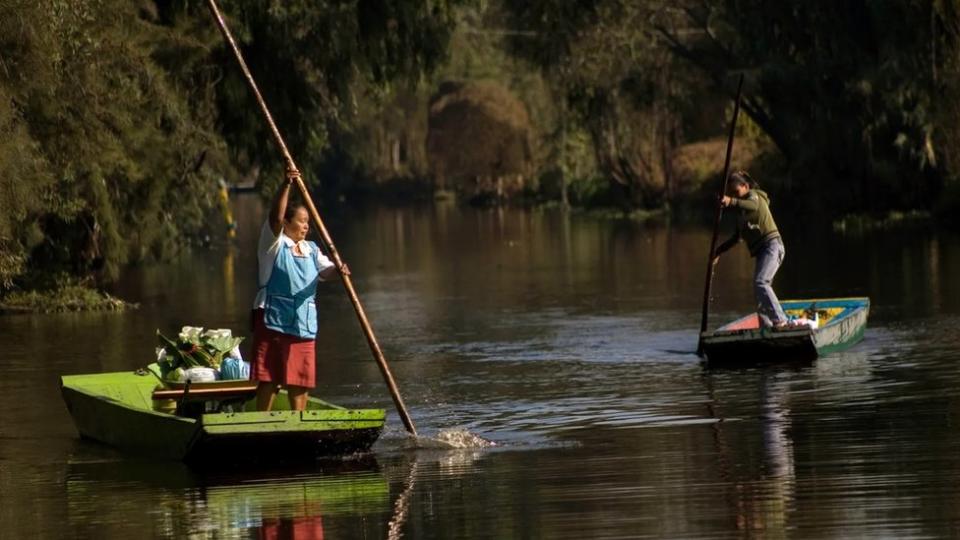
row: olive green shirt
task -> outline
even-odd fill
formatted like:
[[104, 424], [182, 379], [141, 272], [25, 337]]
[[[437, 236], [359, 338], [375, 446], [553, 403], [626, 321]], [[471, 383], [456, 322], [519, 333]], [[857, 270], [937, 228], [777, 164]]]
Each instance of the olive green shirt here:
[[717, 250], [717, 254], [723, 253], [731, 248], [741, 240], [745, 241], [752, 257], [755, 256], [758, 249], [766, 241], [780, 237], [777, 226], [769, 209], [769, 197], [767, 193], [758, 189], [752, 189], [742, 198], [733, 197], [730, 207], [738, 210], [737, 229], [733, 236], [721, 245]]

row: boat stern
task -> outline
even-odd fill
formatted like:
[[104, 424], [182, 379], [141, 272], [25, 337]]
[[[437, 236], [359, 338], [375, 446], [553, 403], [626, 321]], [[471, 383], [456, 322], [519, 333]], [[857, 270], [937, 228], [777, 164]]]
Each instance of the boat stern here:
[[818, 354], [813, 338], [812, 332], [808, 327], [788, 330], [755, 329], [745, 330], [709, 332], [702, 334], [703, 348], [709, 367], [735, 367], [771, 363], [798, 362], [808, 362], [816, 359]]

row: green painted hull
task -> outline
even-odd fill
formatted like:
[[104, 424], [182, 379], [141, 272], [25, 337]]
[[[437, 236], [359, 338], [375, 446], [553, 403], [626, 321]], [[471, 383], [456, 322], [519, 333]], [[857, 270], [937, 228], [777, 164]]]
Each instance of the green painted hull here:
[[[282, 455], [286, 461], [312, 460], [318, 457], [367, 451], [381, 434], [385, 420], [385, 411], [381, 409], [348, 410], [311, 397], [306, 411], [279, 410], [268, 412], [251, 411], [253, 403], [248, 401], [244, 412], [210, 413], [188, 418], [154, 410], [151, 394], [157, 383], [156, 377], [130, 372], [64, 376], [61, 380], [63, 398], [81, 436], [136, 454], [176, 460], [225, 463], [264, 460], [271, 461]], [[289, 407], [285, 394], [281, 393], [277, 399], [278, 408]]]
[[813, 304], [820, 308], [843, 309], [843, 313], [822, 327], [812, 330], [808, 328], [780, 331], [752, 328], [738, 328], [749, 316], [734, 321], [714, 332], [707, 332], [702, 335], [704, 349], [709, 367], [733, 367], [762, 364], [791, 363], [806, 363], [826, 355], [844, 351], [862, 340], [866, 329], [870, 303], [868, 298], [846, 298], [838, 299], [796, 300], [781, 302], [785, 310], [800, 309]]

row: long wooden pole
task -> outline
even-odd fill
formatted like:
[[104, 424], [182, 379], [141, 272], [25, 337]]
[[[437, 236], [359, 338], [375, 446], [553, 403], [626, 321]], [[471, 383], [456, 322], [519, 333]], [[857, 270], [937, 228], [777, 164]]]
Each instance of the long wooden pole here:
[[724, 195], [729, 174], [736, 125], [739, 114], [744, 77], [741, 73], [738, 84], [733, 115], [731, 120], [727, 143], [723, 173], [717, 199], [714, 224], [707, 264], [702, 309], [700, 332], [697, 351], [698, 356], [703, 356], [703, 335], [707, 328], [709, 307], [714, 270], [713, 260], [715, 256], [719, 231], [723, 210], [720, 198]]
[[287, 174], [295, 179], [311, 218], [316, 225], [321, 238], [329, 253], [330, 257], [341, 274], [342, 282], [353, 306], [373, 356], [385, 381], [397, 410], [408, 432], [416, 437], [416, 429], [407, 411], [393, 376], [349, 276], [343, 273], [344, 264], [312, 200], [304, 182], [245, 61], [214, 0], [207, 0], [208, 6], [220, 30], [233, 52], [243, 74], [258, 103], [285, 162]]

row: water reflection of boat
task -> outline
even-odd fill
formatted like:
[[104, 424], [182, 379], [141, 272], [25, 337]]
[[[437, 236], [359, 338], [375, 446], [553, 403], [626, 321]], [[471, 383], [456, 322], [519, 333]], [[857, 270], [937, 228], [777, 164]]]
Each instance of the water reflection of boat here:
[[[166, 537], [215, 535], [222, 538], [258, 536], [262, 538], [323, 538], [325, 522], [351, 516], [382, 515], [390, 510], [389, 484], [373, 457], [360, 460], [322, 462], [309, 470], [285, 468], [226, 474], [206, 473], [175, 462], [121, 461], [70, 464], [66, 483], [70, 529], [82, 536], [89, 532], [123, 535], [124, 530], [134, 527]], [[135, 507], [141, 511], [129, 511]]]
[[[762, 444], [759, 448], [751, 445], [746, 448], [738, 448], [738, 444], [731, 445], [723, 430], [723, 418], [719, 412], [711, 378], [707, 378], [707, 389], [710, 400], [708, 407], [710, 416], [718, 420], [713, 426], [719, 473], [722, 479], [728, 483], [727, 500], [736, 529], [765, 538], [785, 538], [789, 529], [789, 516], [793, 512], [796, 482], [794, 456], [794, 443], [791, 433], [792, 423], [787, 384], [765, 374], [761, 378], [760, 428]], [[742, 435], [736, 438], [738, 443], [751, 440], [752, 437]]]
[[[253, 459], [257, 456], [282, 456], [286, 461], [310, 460], [322, 455], [339, 455], [368, 450], [381, 433], [385, 420], [385, 411], [381, 409], [350, 410], [311, 397], [306, 411], [279, 410], [268, 412], [252, 411], [255, 386], [242, 384], [234, 391], [205, 395], [200, 391], [189, 392], [180, 400], [195, 399], [191, 407], [194, 413], [188, 416], [154, 410], [154, 390], [158, 379], [149, 374], [130, 372], [64, 376], [61, 380], [64, 400], [82, 437], [102, 442], [129, 452], [171, 459], [228, 463]], [[281, 409], [288, 408], [285, 394], [281, 393], [276, 406]], [[235, 403], [229, 410], [220, 407], [224, 399]]]
[[788, 316], [815, 318], [818, 322], [816, 329], [802, 324], [783, 330], [760, 328], [757, 313], [742, 317], [714, 331], [703, 334], [703, 347], [709, 366], [725, 366], [788, 361], [812, 361], [820, 356], [841, 351], [852, 346], [862, 339], [866, 328], [870, 305], [869, 298], [845, 298], [841, 299], [791, 300], [780, 303]]

